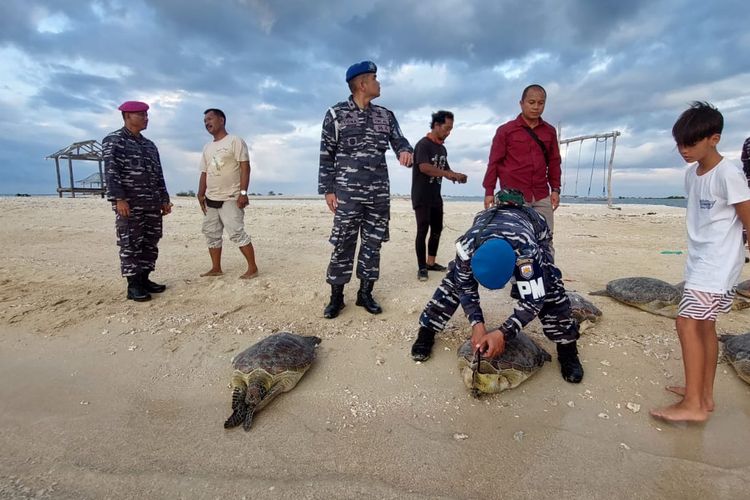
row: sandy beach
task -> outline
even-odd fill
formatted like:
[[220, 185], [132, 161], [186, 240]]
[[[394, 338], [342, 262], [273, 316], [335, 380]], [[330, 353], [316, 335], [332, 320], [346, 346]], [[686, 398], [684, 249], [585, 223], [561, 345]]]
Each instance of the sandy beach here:
[[[251, 198], [245, 221], [255, 247], [260, 274], [253, 280], [239, 280], [244, 260], [229, 241], [225, 243], [222, 277], [200, 278], [210, 263], [200, 226], [202, 215], [194, 199], [176, 198], [173, 215], [166, 217], [155, 278], [170, 288], [146, 304], [124, 300], [125, 280], [120, 278], [112, 211], [104, 199], [0, 198], [0, 449], [0, 498], [548, 498], [743, 498], [750, 490], [750, 389], [726, 362], [719, 365], [716, 382], [717, 409], [705, 425], [670, 425], [651, 419], [647, 410], [676, 400], [663, 386], [682, 382], [682, 363], [673, 320], [631, 308], [604, 297], [589, 297], [604, 313], [602, 320], [582, 335], [580, 351], [586, 372], [583, 384], [564, 383], [555, 360], [518, 388], [479, 400], [472, 398], [458, 375], [455, 350], [470, 332], [464, 315], [457, 313], [428, 362], [415, 364], [409, 356], [419, 314], [442, 277], [432, 272], [427, 283], [417, 281], [413, 241], [416, 224], [409, 200], [392, 201], [391, 240], [383, 246], [380, 278], [374, 292], [385, 312], [375, 317], [354, 305], [357, 282], [346, 287], [346, 308], [335, 321], [321, 317], [330, 290], [323, 279], [331, 248], [327, 240], [332, 218], [322, 199]], [[622, 276], [651, 276], [675, 283], [681, 280], [685, 254], [660, 252], [686, 250], [683, 208], [626, 204], [615, 211], [604, 206], [563, 204], [556, 214], [556, 257], [568, 289], [587, 294]], [[317, 361], [297, 386], [256, 415], [252, 431], [222, 429], [230, 411], [231, 357], [260, 339], [278, 330], [322, 337]], [[453, 240], [468, 227], [480, 203], [449, 202], [438, 262], [452, 260]], [[482, 292], [486, 316], [498, 324], [513, 308], [507, 291]], [[719, 317], [720, 333], [743, 333], [750, 330], [750, 309]], [[536, 320], [524, 330], [554, 354]]]

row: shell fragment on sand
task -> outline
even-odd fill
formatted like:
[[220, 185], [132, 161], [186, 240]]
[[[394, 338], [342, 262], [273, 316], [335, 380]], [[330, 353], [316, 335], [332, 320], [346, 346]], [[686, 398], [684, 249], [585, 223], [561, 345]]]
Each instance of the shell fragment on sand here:
[[477, 364], [470, 339], [465, 342], [458, 350], [458, 366], [465, 385], [476, 398], [483, 394], [492, 394], [516, 387], [531, 376], [543, 366], [545, 362], [551, 361], [551, 355], [521, 331], [515, 338], [506, 341], [505, 350], [500, 356], [492, 359], [482, 358]]

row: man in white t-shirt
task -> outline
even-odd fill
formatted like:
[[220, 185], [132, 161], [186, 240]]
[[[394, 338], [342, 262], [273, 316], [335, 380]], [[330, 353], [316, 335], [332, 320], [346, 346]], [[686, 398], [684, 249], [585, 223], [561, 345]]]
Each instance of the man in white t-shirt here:
[[200, 164], [201, 172], [197, 197], [204, 215], [202, 230], [207, 240], [212, 267], [200, 276], [218, 276], [224, 274], [221, 267], [222, 233], [226, 229], [230, 240], [238, 245], [247, 262], [247, 271], [239, 277], [245, 279], [254, 278], [258, 272], [251, 238], [244, 229], [244, 210], [248, 203], [247, 191], [249, 183], [250, 169], [248, 149], [244, 140], [237, 136], [228, 134], [225, 127], [226, 117], [223, 111], [213, 108], [204, 111], [204, 124], [206, 129], [213, 137], [213, 141], [204, 146]]
[[720, 112], [708, 103], [695, 102], [677, 120], [672, 131], [679, 152], [686, 162], [693, 163], [686, 172], [688, 253], [685, 271], [685, 285], [676, 320], [676, 327], [682, 349], [685, 378], [685, 386], [668, 386], [667, 390], [682, 396], [682, 400], [673, 405], [651, 411], [652, 416], [669, 421], [706, 421], [714, 408], [713, 387], [718, 355], [718, 345], [715, 323], [719, 312], [729, 312], [744, 260], [742, 229], [750, 228], [750, 189], [739, 166], [723, 158], [717, 150], [723, 128], [723, 118]]

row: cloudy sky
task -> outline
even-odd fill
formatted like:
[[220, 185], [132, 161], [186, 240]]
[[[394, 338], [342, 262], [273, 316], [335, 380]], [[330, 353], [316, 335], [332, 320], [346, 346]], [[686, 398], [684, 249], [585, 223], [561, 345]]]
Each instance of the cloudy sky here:
[[[116, 108], [123, 100], [144, 100], [152, 105], [147, 135], [159, 146], [169, 191], [197, 189], [198, 161], [203, 144], [210, 139], [202, 125], [203, 109], [219, 106], [228, 114], [228, 130], [245, 138], [251, 149], [251, 191], [316, 194], [320, 128], [326, 108], [348, 96], [344, 75], [348, 65], [368, 58], [378, 63], [383, 95], [375, 102], [393, 110], [412, 145], [427, 132], [430, 112], [449, 108], [456, 114], [455, 130], [446, 143], [452, 168], [470, 176], [467, 185], [445, 185], [444, 194], [481, 196], [481, 181], [496, 126], [518, 115], [520, 91], [529, 83], [541, 83], [549, 93], [544, 119], [561, 128], [561, 138], [619, 130], [613, 184], [615, 196], [681, 194], [683, 164], [672, 143], [670, 129], [677, 116], [693, 100], [709, 100], [725, 114], [725, 128], [719, 150], [738, 162], [742, 143], [750, 133], [750, 8], [745, 0], [590, 1], [422, 0], [373, 1], [353, 0], [2, 0], [0, 7], [0, 193], [53, 193], [56, 186], [54, 162], [43, 158], [76, 140], [99, 139], [123, 124]], [[602, 195], [605, 143], [589, 144], [565, 146], [565, 193]], [[409, 193], [410, 172], [389, 155], [393, 193]], [[77, 164], [77, 180], [94, 171], [82, 162]]]

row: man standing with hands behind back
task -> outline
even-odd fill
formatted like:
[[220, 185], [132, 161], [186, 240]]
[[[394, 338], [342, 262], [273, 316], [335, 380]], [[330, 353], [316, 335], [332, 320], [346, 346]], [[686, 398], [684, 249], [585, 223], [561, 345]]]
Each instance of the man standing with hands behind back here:
[[484, 205], [486, 210], [492, 203], [496, 184], [499, 178], [501, 189], [517, 189], [522, 192], [527, 203], [535, 210], [544, 217], [552, 234], [554, 230], [554, 211], [559, 207], [561, 180], [561, 161], [555, 128], [541, 118], [546, 102], [546, 92], [542, 86], [533, 83], [524, 89], [520, 103], [521, 111], [517, 118], [506, 123], [498, 128], [492, 143], [488, 165], [483, 184], [485, 191]]
[[223, 274], [221, 266], [222, 235], [225, 228], [231, 241], [237, 244], [247, 263], [247, 271], [239, 277], [246, 280], [255, 277], [258, 272], [251, 238], [244, 230], [244, 210], [248, 203], [247, 189], [249, 185], [250, 169], [248, 148], [244, 140], [237, 136], [228, 134], [225, 127], [227, 118], [222, 110], [212, 108], [204, 111], [204, 124], [206, 129], [213, 137], [213, 141], [205, 145], [200, 164], [201, 172], [197, 197], [204, 215], [202, 230], [206, 238], [212, 265], [211, 269], [200, 276], [219, 276]]

